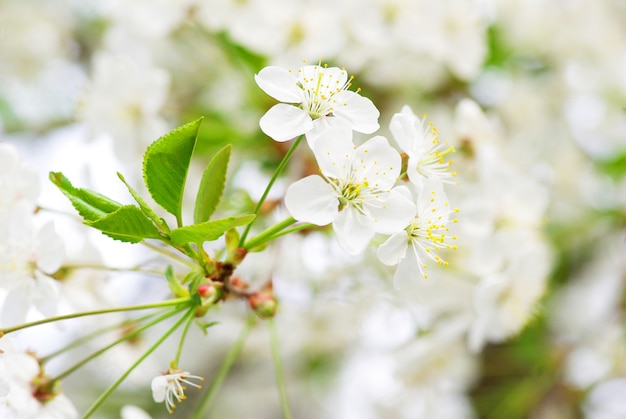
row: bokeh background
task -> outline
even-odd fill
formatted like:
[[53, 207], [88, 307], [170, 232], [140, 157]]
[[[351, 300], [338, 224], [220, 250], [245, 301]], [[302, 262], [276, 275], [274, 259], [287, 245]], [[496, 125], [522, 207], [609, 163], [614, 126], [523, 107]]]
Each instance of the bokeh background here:
[[[626, 119], [626, 3], [622, 0], [288, 0], [57, 0], [0, 0], [0, 140], [17, 146], [22, 160], [40, 174], [40, 218], [53, 221], [66, 247], [66, 263], [99, 261], [110, 266], [160, 266], [149, 252], [118, 243], [82, 228], [76, 220], [53, 211], [72, 211], [61, 195], [47, 180], [48, 170], [64, 171], [75, 184], [130, 202], [114, 171], [121, 171], [139, 189], [142, 154], [148, 144], [174, 127], [204, 116], [191, 182], [197, 181], [210, 156], [226, 144], [234, 144], [226, 201], [219, 210], [227, 214], [251, 209], [287, 148], [262, 135], [257, 121], [275, 102], [256, 86], [253, 75], [268, 64], [297, 69], [304, 61], [344, 67], [355, 76], [354, 85], [381, 110], [379, 134], [389, 136], [388, 120], [406, 104], [435, 124], [442, 139], [454, 145], [458, 184], [448, 189], [450, 201], [461, 209], [457, 231], [460, 249], [445, 256], [450, 266], [430, 272], [429, 279], [415, 284], [393, 284], [393, 271], [379, 264], [372, 249], [357, 258], [345, 255], [325, 228], [287, 237], [244, 263], [238, 273], [254, 286], [272, 278], [281, 306], [277, 318], [292, 407], [296, 418], [457, 418], [626, 419]], [[213, 407], [211, 418], [280, 418], [266, 326], [259, 322]], [[62, 280], [62, 312], [166, 298], [168, 288], [158, 278], [130, 273], [118, 274], [83, 269]], [[82, 412], [158, 335], [158, 330], [130, 342], [65, 380], [63, 391]], [[239, 331], [247, 308], [233, 303], [209, 316], [220, 323], [205, 336], [198, 332], [187, 343], [182, 366], [210, 380]], [[177, 342], [172, 342], [135, 372], [101, 409], [100, 417], [119, 417], [122, 405], [138, 405], [154, 417], [169, 417], [163, 406], [152, 403], [149, 381], [167, 366]], [[20, 335], [21, 346], [46, 352], [98, 325], [100, 319], [71, 322]], [[263, 214], [267, 223], [286, 215], [280, 200], [287, 185], [315, 169], [311, 155], [303, 148], [274, 190]], [[192, 389], [175, 415], [182, 418], [195, 405], [198, 393]], [[64, 359], [49, 368], [62, 370], [72, 359]]]

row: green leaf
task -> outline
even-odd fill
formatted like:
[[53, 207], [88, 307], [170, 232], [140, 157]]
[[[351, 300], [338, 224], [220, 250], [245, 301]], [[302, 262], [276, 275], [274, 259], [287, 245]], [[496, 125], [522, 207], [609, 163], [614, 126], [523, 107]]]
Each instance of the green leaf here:
[[71, 202], [73, 206], [84, 219], [88, 221], [95, 221], [121, 208], [122, 204], [91, 190], [80, 188], [75, 188], [67, 178], [60, 172], [50, 172], [49, 178]]
[[204, 172], [199, 186], [198, 193], [196, 198], [194, 214], [194, 223], [196, 224], [208, 221], [214, 212], [222, 197], [224, 191], [226, 180], [226, 175], [232, 147], [230, 144], [223, 148], [212, 158]]
[[234, 216], [179, 228], [172, 231], [170, 235], [172, 243], [179, 246], [189, 243], [193, 243], [200, 244], [204, 242], [216, 240], [224, 234], [228, 230], [234, 227], [245, 225], [250, 223], [255, 218], [255, 214], [240, 216]]
[[161, 237], [157, 228], [145, 215], [140, 208], [132, 205], [127, 205], [119, 208], [114, 212], [94, 221], [87, 221], [85, 224], [101, 231], [111, 238], [125, 242], [133, 243], [137, 243], [147, 238], [160, 239]]
[[190, 162], [195, 145], [198, 131], [202, 118], [182, 126], [161, 137], [151, 144], [144, 155], [143, 168], [144, 180], [148, 190], [154, 200], [167, 211], [176, 216], [178, 223], [182, 224], [181, 212], [183, 192]]
[[143, 199], [127, 182], [122, 174], [118, 172], [117, 174], [120, 179], [125, 185], [132, 196], [135, 200], [146, 217], [153, 221], [158, 228], [162, 231], [169, 233], [169, 228], [166, 222], [161, 218], [156, 213]]

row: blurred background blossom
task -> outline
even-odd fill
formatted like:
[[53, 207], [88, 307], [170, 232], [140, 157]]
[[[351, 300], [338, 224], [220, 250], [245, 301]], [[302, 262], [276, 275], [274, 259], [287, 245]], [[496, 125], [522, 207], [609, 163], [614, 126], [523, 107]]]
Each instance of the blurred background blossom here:
[[[326, 228], [286, 237], [262, 253], [246, 259], [237, 274], [256, 287], [271, 277], [281, 304], [277, 320], [292, 407], [296, 418], [626, 418], [626, 289], [626, 3], [621, 0], [453, 0], [438, 2], [422, 0], [296, 1], [259, 0], [58, 1], [0, 0], [0, 275], [2, 308], [11, 307], [17, 282], [3, 267], [13, 263], [37, 271], [37, 281], [54, 279], [55, 307], [33, 294], [28, 319], [39, 318], [39, 310], [62, 313], [164, 298], [169, 290], [157, 277], [79, 269], [63, 277], [57, 263], [103, 263], [116, 267], [159, 265], [149, 252], [110, 240], [56, 211], [73, 211], [47, 180], [49, 170], [62, 170], [78, 184], [123, 200], [126, 194], [113, 171], [122, 171], [132, 185], [141, 191], [141, 154], [150, 142], [176, 126], [204, 115], [192, 178], [197, 177], [212, 154], [230, 142], [234, 148], [225, 214], [251, 206], [286, 149], [261, 133], [257, 120], [275, 103], [254, 83], [254, 77], [266, 64], [298, 68], [304, 59], [344, 67], [381, 112], [379, 134], [392, 138], [388, 121], [406, 105], [435, 124], [440, 138], [457, 149], [452, 156], [457, 184], [446, 190], [451, 203], [459, 209], [458, 250], [444, 254], [450, 266], [429, 268], [429, 279], [393, 284], [393, 270], [380, 264], [372, 248], [358, 256], [347, 256]], [[212, 409], [214, 417], [275, 418], [279, 413], [266, 328], [257, 325]], [[151, 339], [142, 334], [64, 381], [63, 392], [81, 412], [144, 351]], [[184, 368], [210, 379], [235, 339], [245, 314], [244, 306], [225, 306], [211, 317], [220, 323], [205, 336], [196, 331], [184, 353]], [[152, 402], [148, 384], [174, 349], [165, 347], [132, 375], [99, 412], [100, 417], [169, 417], [164, 409]], [[75, 320], [22, 332], [15, 341], [19, 349], [47, 353], [96, 326], [91, 319]], [[289, 184], [315, 171], [311, 154], [301, 148], [290, 171], [276, 186], [264, 214], [270, 220], [286, 213], [281, 201]], [[182, 418], [198, 394], [194, 391], [176, 413]], [[62, 357], [48, 368], [60, 371], [72, 360]], [[106, 318], [114, 324], [122, 314]]]

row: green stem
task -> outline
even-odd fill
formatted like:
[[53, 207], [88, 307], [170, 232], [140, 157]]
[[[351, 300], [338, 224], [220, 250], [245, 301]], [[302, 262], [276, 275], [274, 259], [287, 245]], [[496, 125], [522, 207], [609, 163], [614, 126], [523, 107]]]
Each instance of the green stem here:
[[202, 419], [207, 417], [207, 412], [229, 371], [235, 361], [243, 348], [245, 342], [253, 324], [255, 319], [254, 315], [251, 314], [247, 319], [241, 332], [235, 343], [228, 353], [217, 374], [214, 378], [208, 391], [203, 397], [191, 418], [194, 419]]
[[152, 317], [157, 313], [151, 313], [131, 320], [125, 320], [112, 325], [97, 330], [73, 341], [67, 345], [43, 357], [39, 358], [40, 362], [44, 363], [66, 352], [106, 333], [113, 330], [139, 323]]
[[[284, 169], [293, 154], [300, 143], [303, 139], [305, 135], [302, 135], [296, 139], [288, 151], [283, 158], [279, 165], [276, 169], [265, 190], [255, 208], [254, 214], [257, 215], [269, 192], [278, 177]], [[247, 225], [245, 230], [241, 237], [239, 244], [239, 247], [241, 247], [245, 241], [252, 225], [254, 221]]]
[[262, 232], [258, 235], [251, 239], [242, 246], [244, 249], [249, 250], [261, 245], [269, 241], [278, 236], [277, 232], [278, 233], [295, 223], [296, 221], [293, 217], [289, 217], [284, 220], [268, 228]]
[[176, 254], [170, 252], [163, 248], [148, 242], [144, 241], [140, 243], [154, 251], [163, 255], [184, 265], [192, 268], [196, 266], [194, 263], [187, 259], [183, 258]]
[[288, 229], [283, 230], [271, 237], [272, 240], [285, 235], [295, 232], [311, 228], [319, 228], [320, 226], [313, 224], [309, 223], [305, 223]]
[[111, 267], [103, 265], [97, 264], [69, 264], [67, 265], [62, 265], [61, 269], [75, 270], [84, 269], [90, 269], [111, 271], [118, 272], [132, 272], [157, 275], [162, 277], [164, 272], [155, 270], [149, 270], [143, 269], [139, 267], [127, 268], [123, 268]]
[[[182, 323], [188, 316], [183, 316], [154, 343], [143, 355], [132, 364], [131, 367], [110, 386], [98, 398], [90, 407], [87, 412], [83, 415], [83, 419], [89, 418], [97, 409], [116, 388], [123, 382], [126, 377], [166, 340]], [[192, 307], [190, 312], [194, 311], [196, 307]]]
[[6, 334], [16, 331], [39, 325], [63, 320], [87, 316], [111, 313], [117, 312], [138, 310], [154, 308], [159, 308], [173, 306], [183, 304], [191, 301], [191, 297], [186, 297], [167, 301], [131, 306], [118, 307], [91, 311], [70, 314], [52, 317], [1, 329], [0, 330], [0, 337]]
[[178, 367], [180, 359], [182, 353], [182, 349], [190, 326], [194, 318], [194, 313], [195, 312], [191, 311], [188, 317], [188, 319], [183, 329], [177, 350], [176, 356], [175, 359], [175, 365]]
[[271, 318], [269, 321], [271, 346], [272, 355], [275, 368], [276, 381], [279, 392], [281, 408], [283, 419], [292, 419], [292, 415], [290, 410], [283, 369], [280, 352], [280, 347], [278, 339], [278, 335], [275, 323], [275, 319]]
[[65, 371], [56, 376], [53, 380], [60, 380], [71, 374], [89, 362], [115, 346], [136, 336], [145, 330], [183, 310], [185, 308], [176, 308], [165, 313], [141, 327], [127, 334], [121, 338], [106, 346], [86, 357]]

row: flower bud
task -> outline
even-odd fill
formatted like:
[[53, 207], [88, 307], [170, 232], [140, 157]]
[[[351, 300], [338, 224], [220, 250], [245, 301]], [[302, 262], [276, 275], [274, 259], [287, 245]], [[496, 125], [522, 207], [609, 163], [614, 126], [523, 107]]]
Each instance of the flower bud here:
[[250, 306], [259, 317], [263, 319], [272, 318], [276, 313], [278, 306], [278, 302], [274, 294], [271, 283], [259, 291], [252, 294], [248, 297], [248, 302]]

